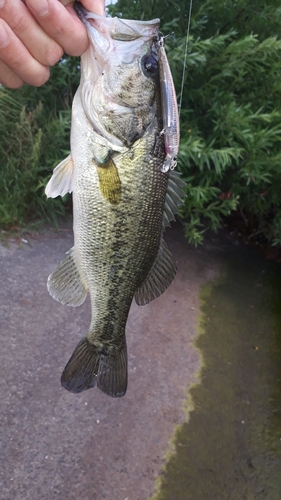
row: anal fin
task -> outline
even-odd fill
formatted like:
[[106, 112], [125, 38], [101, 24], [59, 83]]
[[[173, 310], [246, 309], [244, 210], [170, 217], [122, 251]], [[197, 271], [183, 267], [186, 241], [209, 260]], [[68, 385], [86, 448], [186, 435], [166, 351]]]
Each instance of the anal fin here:
[[177, 268], [174, 260], [164, 240], [162, 238], [157, 256], [146, 278], [140, 287], [135, 291], [135, 300], [138, 305], [145, 305], [162, 294], [170, 285], [176, 274]]
[[78, 306], [82, 304], [86, 298], [87, 292], [86, 288], [81, 279], [80, 274], [74, 259], [74, 252], [72, 247], [67, 253], [67, 257], [62, 261], [58, 267], [49, 277], [47, 283], [47, 287], [50, 294], [54, 299], [62, 303], [71, 306]]

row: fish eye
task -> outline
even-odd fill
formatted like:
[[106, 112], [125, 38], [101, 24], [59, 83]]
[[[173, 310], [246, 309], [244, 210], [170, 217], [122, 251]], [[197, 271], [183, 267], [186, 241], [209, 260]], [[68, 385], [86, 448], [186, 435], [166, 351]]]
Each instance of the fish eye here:
[[142, 57], [142, 67], [145, 75], [148, 76], [152, 77], [155, 76], [158, 70], [158, 61], [155, 56], [151, 54], [148, 54]]

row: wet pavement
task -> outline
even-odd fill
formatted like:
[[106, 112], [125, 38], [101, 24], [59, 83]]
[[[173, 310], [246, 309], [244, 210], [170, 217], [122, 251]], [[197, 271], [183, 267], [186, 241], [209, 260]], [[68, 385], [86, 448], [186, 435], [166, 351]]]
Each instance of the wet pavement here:
[[234, 245], [220, 237], [221, 261], [220, 277], [202, 288], [200, 294], [201, 305], [200, 332], [195, 342], [202, 356], [203, 365], [200, 375], [200, 383], [191, 388], [189, 393], [194, 409], [190, 414], [188, 423], [184, 423], [176, 429], [173, 440], [175, 452], [170, 454], [164, 469], [158, 480], [158, 492], [152, 500], [281, 500], [281, 264], [273, 261], [267, 261], [257, 252], [234, 239]]
[[87, 331], [90, 321], [89, 301], [78, 308], [63, 306], [52, 299], [46, 289], [46, 278], [64, 257], [64, 253], [72, 246], [72, 234], [70, 230], [53, 231], [27, 238], [28, 242], [21, 245], [10, 243], [9, 248], [0, 245], [0, 266], [1, 274], [0, 297], [1, 361], [0, 367], [1, 382], [1, 447], [0, 500], [54, 499], [67, 500], [147, 500], [154, 490], [155, 480], [163, 465], [168, 444], [176, 425], [184, 421], [186, 417], [183, 406], [188, 386], [195, 381], [200, 362], [199, 354], [192, 344], [196, 331], [196, 318], [199, 313], [198, 293], [201, 286], [218, 275], [217, 259], [213, 256], [206, 258], [206, 250], [195, 250], [184, 240], [181, 227], [167, 231], [166, 239], [178, 264], [179, 272], [171, 287], [160, 297], [146, 306], [140, 307], [133, 303], [126, 329], [129, 355], [129, 384], [126, 396], [116, 400], [104, 395], [96, 388], [77, 395], [70, 394], [60, 386], [60, 375], [74, 348]]
[[21, 245], [11, 242], [8, 248], [0, 244], [0, 320], [1, 342], [0, 491], [0, 500], [79, 500], [281, 500], [281, 264], [267, 262], [255, 252], [225, 234], [209, 237], [203, 247], [197, 249], [190, 247], [184, 238], [181, 226], [174, 225], [167, 233], [166, 240], [178, 264], [178, 274], [171, 286], [163, 295], [146, 306], [140, 307], [133, 303], [126, 328], [129, 356], [129, 386], [125, 398], [113, 399], [94, 389], [75, 395], [69, 393], [60, 386], [60, 375], [75, 346], [88, 330], [90, 319], [89, 301], [77, 308], [69, 308], [54, 301], [46, 291], [46, 278], [64, 257], [64, 253], [72, 246], [72, 232], [66, 228], [26, 237]]

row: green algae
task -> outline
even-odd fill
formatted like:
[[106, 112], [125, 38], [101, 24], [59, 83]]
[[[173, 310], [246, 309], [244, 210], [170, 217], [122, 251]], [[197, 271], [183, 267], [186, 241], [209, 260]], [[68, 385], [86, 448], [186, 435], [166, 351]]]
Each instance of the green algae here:
[[201, 318], [195, 345], [199, 349], [203, 364], [200, 375], [200, 382], [188, 391], [193, 402], [186, 405], [193, 408], [187, 422], [177, 427], [174, 436], [174, 452], [169, 452], [165, 466], [158, 479], [157, 491], [151, 500], [281, 500], [281, 264], [266, 261], [248, 247], [240, 249], [236, 247], [235, 254], [232, 250], [226, 254], [221, 278], [214, 283], [203, 288], [201, 294]]

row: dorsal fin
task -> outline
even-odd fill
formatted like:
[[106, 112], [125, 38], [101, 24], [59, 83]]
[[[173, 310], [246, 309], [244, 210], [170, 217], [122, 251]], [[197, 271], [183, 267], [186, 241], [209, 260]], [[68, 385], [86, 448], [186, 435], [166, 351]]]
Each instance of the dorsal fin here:
[[166, 195], [165, 204], [163, 215], [163, 220], [162, 224], [163, 230], [166, 226], [170, 226], [170, 221], [175, 219], [175, 214], [178, 213], [178, 206], [184, 203], [183, 202], [182, 198], [186, 196], [185, 192], [184, 192], [183, 188], [186, 184], [180, 177], [181, 174], [173, 170], [169, 171], [169, 176]]
[[174, 259], [169, 250], [165, 242], [162, 238], [161, 241], [157, 256], [146, 278], [140, 287], [135, 291], [135, 300], [138, 305], [145, 305], [162, 294], [170, 285], [176, 274], [177, 268]]

